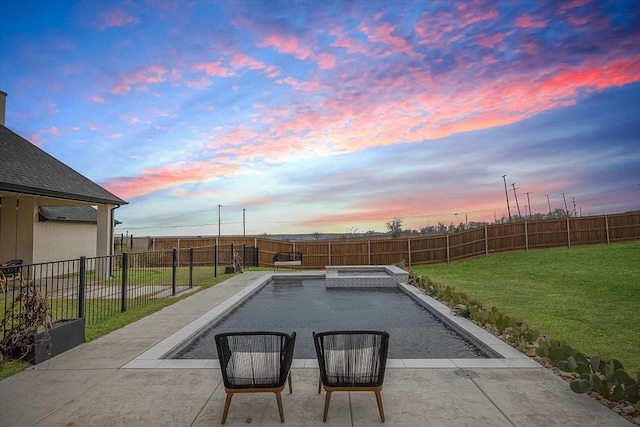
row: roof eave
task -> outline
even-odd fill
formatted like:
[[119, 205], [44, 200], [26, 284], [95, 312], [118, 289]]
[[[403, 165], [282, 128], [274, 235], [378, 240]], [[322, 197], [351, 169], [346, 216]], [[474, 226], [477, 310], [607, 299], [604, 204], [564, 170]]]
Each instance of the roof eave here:
[[0, 182], [0, 191], [5, 191], [30, 195], [47, 197], [92, 203], [116, 205], [125, 205], [129, 203], [115, 196], [113, 199], [109, 199], [69, 193], [59, 192], [38, 188], [15, 185], [4, 185]]

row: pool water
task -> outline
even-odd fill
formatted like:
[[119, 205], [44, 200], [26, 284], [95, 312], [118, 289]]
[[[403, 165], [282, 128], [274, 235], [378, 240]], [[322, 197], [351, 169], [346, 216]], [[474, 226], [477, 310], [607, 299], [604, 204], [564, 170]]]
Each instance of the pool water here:
[[398, 288], [326, 288], [324, 279], [301, 279], [296, 282], [275, 280], [267, 284], [221, 320], [205, 330], [185, 347], [174, 355], [173, 359], [217, 359], [214, 335], [221, 332], [261, 330], [268, 331], [297, 332], [294, 359], [316, 359], [312, 336], [312, 331], [374, 329], [390, 332], [389, 359], [402, 359], [489, 358], [494, 356], [484, 352]]

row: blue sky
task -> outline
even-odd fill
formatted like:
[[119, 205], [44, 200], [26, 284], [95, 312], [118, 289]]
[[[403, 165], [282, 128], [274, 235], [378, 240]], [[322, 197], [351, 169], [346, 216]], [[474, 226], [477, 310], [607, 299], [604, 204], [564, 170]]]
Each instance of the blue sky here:
[[243, 234], [243, 208], [247, 234], [384, 231], [386, 222], [398, 216], [408, 228], [462, 221], [461, 212], [471, 221], [490, 221], [507, 215], [503, 175], [507, 175], [512, 214], [516, 212], [513, 182], [523, 216], [528, 211], [527, 192], [533, 213], [548, 212], [547, 194], [552, 208], [564, 208], [563, 192], [570, 208], [584, 215], [640, 210], [640, 1], [518, 1], [244, 1], [96, 0], [74, 1], [10, 0], [3, 2], [3, 21], [0, 27], [0, 90], [8, 93], [6, 126], [130, 203], [118, 209], [119, 231], [137, 235], [216, 235], [220, 205], [222, 234]]

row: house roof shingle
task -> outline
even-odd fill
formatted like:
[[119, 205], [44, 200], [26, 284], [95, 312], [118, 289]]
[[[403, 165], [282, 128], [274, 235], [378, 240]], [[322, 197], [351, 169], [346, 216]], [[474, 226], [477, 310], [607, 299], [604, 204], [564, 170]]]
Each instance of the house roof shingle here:
[[0, 124], [0, 191], [4, 191], [93, 203], [123, 205], [128, 203], [121, 199], [53, 157], [14, 132]]

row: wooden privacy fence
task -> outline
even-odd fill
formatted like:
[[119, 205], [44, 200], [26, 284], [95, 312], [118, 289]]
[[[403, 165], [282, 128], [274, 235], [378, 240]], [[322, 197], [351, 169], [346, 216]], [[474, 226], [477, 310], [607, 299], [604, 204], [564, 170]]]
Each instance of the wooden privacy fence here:
[[[622, 214], [517, 222], [506, 224], [494, 224], [479, 228], [446, 234], [428, 235], [416, 235], [410, 237], [368, 240], [312, 241], [294, 242], [252, 237], [178, 238], [155, 237], [149, 240], [153, 250], [176, 248], [225, 246], [232, 245], [237, 248], [250, 247], [256, 248], [258, 266], [273, 266], [272, 258], [276, 252], [303, 252], [302, 268], [321, 269], [329, 265], [389, 265], [404, 261], [408, 266], [451, 261], [499, 252], [614, 242], [640, 239], [640, 211]], [[247, 265], [257, 265], [252, 262]]]

